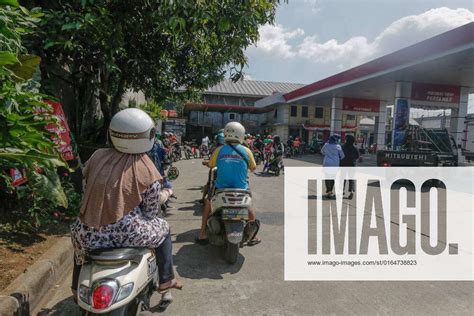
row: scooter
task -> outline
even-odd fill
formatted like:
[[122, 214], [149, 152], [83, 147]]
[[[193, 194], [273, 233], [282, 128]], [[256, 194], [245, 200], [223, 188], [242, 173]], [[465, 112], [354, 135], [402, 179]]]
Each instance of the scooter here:
[[264, 159], [263, 160], [263, 155], [261, 151], [256, 148], [254, 148], [253, 151], [254, 158], [257, 165], [260, 165]]
[[[239, 249], [247, 242], [254, 238], [259, 229], [259, 222], [255, 221], [249, 222], [249, 208], [251, 205], [251, 191], [240, 189], [211, 189], [212, 194], [211, 203], [211, 213], [207, 222], [207, 233], [210, 243], [219, 246], [223, 246], [223, 254], [224, 258], [228, 263], [233, 264], [237, 261], [239, 253]], [[211, 174], [211, 182], [213, 185], [217, 172], [217, 168], [214, 168]]]
[[209, 159], [210, 155], [210, 153], [208, 147], [205, 145], [201, 145], [200, 150], [199, 148], [200, 158], [206, 159]]
[[77, 290], [78, 296], [78, 303], [83, 315], [114, 315], [118, 316], [139, 315], [150, 308], [150, 299], [157, 286], [158, 271], [154, 250], [145, 248], [118, 248], [116, 249], [102, 249], [91, 251], [88, 256], [88, 262], [82, 266]]
[[185, 142], [184, 145], [185, 158], [188, 160], [191, 158], [197, 158], [197, 150], [195, 146], [192, 142]]
[[266, 171], [269, 172], [270, 172], [276, 175], [277, 176], [279, 176], [282, 169], [283, 169], [282, 162], [282, 154], [280, 154], [275, 156], [269, 157], [269, 162], [268, 160], [266, 161], [264, 169], [268, 170]]

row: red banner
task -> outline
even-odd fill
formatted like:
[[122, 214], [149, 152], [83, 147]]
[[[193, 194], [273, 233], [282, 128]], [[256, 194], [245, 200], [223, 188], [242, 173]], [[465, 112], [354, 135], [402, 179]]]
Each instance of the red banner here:
[[170, 118], [174, 118], [178, 117], [177, 111], [175, 110], [166, 110], [164, 109], [160, 111], [160, 114], [165, 117]]
[[[73, 160], [74, 156], [73, 150], [71, 145], [70, 130], [64, 113], [61, 104], [57, 102], [49, 100], [43, 101], [48, 104], [53, 108], [53, 112], [46, 112], [55, 116], [59, 118], [59, 124], [51, 123], [47, 124], [45, 128], [52, 133], [58, 135], [51, 137], [56, 145], [66, 161]], [[37, 113], [46, 113], [45, 109], [41, 109], [37, 108]]]
[[10, 175], [12, 179], [12, 183], [11, 184], [13, 187], [21, 185], [27, 182], [28, 180], [24, 172], [16, 168], [10, 168]]
[[343, 98], [343, 110], [345, 111], [366, 112], [378, 113], [380, 110], [380, 101], [378, 100], [361, 99], [349, 98]]
[[438, 84], [412, 83], [412, 100], [416, 100], [430, 102], [453, 103], [459, 103], [460, 99], [460, 87], [458, 86], [442, 85]]

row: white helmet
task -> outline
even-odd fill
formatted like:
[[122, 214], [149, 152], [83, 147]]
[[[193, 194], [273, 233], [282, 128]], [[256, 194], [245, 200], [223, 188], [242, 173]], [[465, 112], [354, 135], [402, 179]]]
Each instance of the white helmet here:
[[245, 134], [245, 128], [240, 123], [236, 122], [228, 122], [224, 128], [224, 138], [226, 142], [235, 142], [242, 143], [244, 142]]
[[115, 149], [121, 152], [132, 154], [145, 153], [152, 149], [154, 142], [154, 138], [155, 132], [154, 123], [150, 116], [142, 110], [135, 108], [127, 108], [114, 115], [111, 121], [109, 128], [110, 137]]

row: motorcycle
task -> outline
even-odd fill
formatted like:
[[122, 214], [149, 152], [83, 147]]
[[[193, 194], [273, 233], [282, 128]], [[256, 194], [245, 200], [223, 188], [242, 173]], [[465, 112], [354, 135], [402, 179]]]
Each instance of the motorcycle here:
[[143, 311], [149, 310], [151, 297], [157, 286], [158, 271], [154, 250], [145, 248], [118, 248], [116, 249], [98, 249], [89, 253], [87, 262], [83, 265], [79, 276], [78, 295], [78, 305], [84, 315], [138, 315]]
[[257, 165], [260, 165], [264, 159], [263, 160], [263, 155], [261, 151], [255, 148], [254, 147], [253, 152], [254, 158]]
[[205, 145], [201, 145], [200, 150], [199, 148], [200, 157], [205, 159], [209, 159], [210, 155], [210, 153], [209, 148]]
[[184, 150], [186, 159], [194, 158], [198, 158], [198, 151], [195, 144], [192, 142], [185, 142], [184, 145]]
[[266, 168], [267, 172], [270, 172], [276, 175], [277, 176], [279, 176], [282, 169], [283, 169], [282, 162], [282, 154], [280, 154], [273, 157], [270, 157], [268, 161], [266, 163]]
[[[211, 213], [207, 222], [206, 230], [211, 243], [218, 246], [223, 246], [223, 254], [224, 258], [228, 263], [233, 264], [237, 261], [239, 250], [244, 244], [252, 239], [257, 234], [259, 227], [259, 221], [248, 222], [249, 208], [251, 205], [251, 200], [252, 196], [250, 191], [241, 189], [212, 189], [214, 192], [211, 199]], [[214, 168], [211, 174], [211, 183], [213, 183], [217, 173], [217, 168]]]
[[320, 142], [315, 142], [311, 144], [309, 148], [309, 153], [321, 154], [319, 153], [321, 153], [321, 149], [323, 144]]
[[179, 145], [174, 144], [176, 145], [169, 145], [164, 147], [166, 151], [167, 155], [171, 161], [175, 162], [181, 159], [181, 150], [179, 146]]
[[178, 143], [174, 143], [172, 149], [172, 160], [175, 162], [179, 161], [182, 157], [182, 152], [181, 147]]

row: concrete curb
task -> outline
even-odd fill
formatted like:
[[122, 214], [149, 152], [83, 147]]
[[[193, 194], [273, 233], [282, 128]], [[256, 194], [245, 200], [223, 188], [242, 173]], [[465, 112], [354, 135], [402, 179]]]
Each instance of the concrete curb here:
[[0, 316], [23, 315], [29, 315], [30, 311], [34, 310], [45, 295], [47, 295], [51, 288], [55, 286], [56, 282], [60, 279], [62, 275], [72, 263], [73, 255], [73, 248], [70, 237], [62, 237], [36, 261], [33, 265], [28, 268], [26, 272], [17, 278], [5, 289], [0, 294]]

